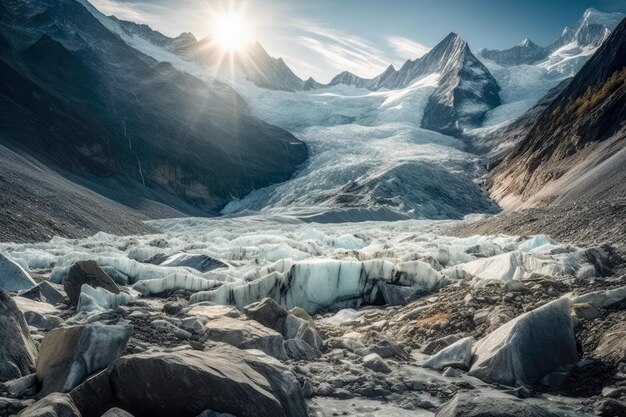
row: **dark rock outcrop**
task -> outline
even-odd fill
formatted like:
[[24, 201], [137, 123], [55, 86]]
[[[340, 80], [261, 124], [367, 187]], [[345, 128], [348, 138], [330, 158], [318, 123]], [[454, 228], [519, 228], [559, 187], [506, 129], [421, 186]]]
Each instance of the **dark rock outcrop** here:
[[0, 377], [0, 382], [3, 382], [31, 374], [35, 369], [36, 348], [30, 336], [29, 330], [22, 314], [14, 301], [8, 293], [0, 289], [0, 336]]
[[110, 277], [98, 266], [96, 262], [92, 260], [76, 262], [70, 269], [67, 277], [63, 283], [65, 291], [69, 299], [70, 303], [74, 306], [78, 305], [82, 286], [86, 284], [94, 288], [103, 288], [112, 293], [116, 294], [120, 294], [120, 289]]

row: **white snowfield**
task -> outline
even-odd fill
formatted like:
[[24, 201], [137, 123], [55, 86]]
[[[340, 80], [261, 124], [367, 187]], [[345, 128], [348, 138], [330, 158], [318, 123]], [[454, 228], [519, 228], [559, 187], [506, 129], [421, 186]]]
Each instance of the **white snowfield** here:
[[[308, 223], [290, 216], [256, 215], [217, 219], [195, 218], [159, 220], [150, 223], [164, 232], [157, 235], [120, 237], [102, 233], [80, 240], [53, 238], [49, 243], [29, 244], [0, 244], [0, 250], [17, 263], [36, 269], [52, 269], [51, 280], [59, 283], [64, 280], [70, 267], [78, 260], [93, 259], [101, 266], [114, 270], [131, 284], [137, 295], [146, 297], [180, 289], [192, 291], [191, 302], [210, 301], [221, 305], [231, 304], [240, 307], [269, 296], [288, 308], [299, 306], [311, 313], [325, 310], [393, 302], [388, 296], [401, 293], [416, 297], [462, 280], [473, 280], [476, 286], [492, 281], [520, 280], [538, 275], [587, 277], [598, 274], [583, 249], [557, 243], [545, 236], [522, 238], [507, 236], [477, 236], [469, 238], [458, 238], [441, 235], [446, 222], [411, 220], [394, 222], [330, 223]], [[223, 262], [225, 266], [204, 273], [190, 267], [175, 267], [136, 261], [140, 254], [170, 256], [182, 253], [204, 255]], [[125, 295], [116, 297], [85, 286], [82, 290], [80, 310], [101, 311], [130, 301]]]

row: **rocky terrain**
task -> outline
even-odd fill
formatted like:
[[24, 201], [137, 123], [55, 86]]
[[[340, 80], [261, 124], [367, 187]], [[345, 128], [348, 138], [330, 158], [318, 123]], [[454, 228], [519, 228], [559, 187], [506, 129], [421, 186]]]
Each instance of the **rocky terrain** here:
[[[607, 245], [584, 249], [556, 243], [545, 237], [460, 239], [435, 237], [432, 224], [387, 231], [385, 250], [377, 228], [359, 238], [347, 235], [326, 238], [322, 231], [301, 233], [301, 226], [284, 224], [280, 234], [254, 235], [259, 219], [246, 230], [239, 222], [186, 224], [175, 221], [151, 224], [168, 232], [143, 238], [99, 234], [89, 239], [33, 245], [4, 244], [0, 267], [0, 331], [0, 415], [41, 416], [335, 416], [621, 416], [626, 414], [626, 315], [626, 263], [616, 249]], [[223, 230], [194, 250], [184, 242], [205, 230]], [[218, 302], [222, 288], [232, 294], [234, 306]], [[360, 283], [352, 289], [352, 270], [360, 263]], [[271, 234], [280, 223], [266, 223], [261, 228]], [[242, 286], [232, 285], [242, 273], [247, 277]], [[293, 262], [283, 279], [279, 268]], [[231, 241], [220, 249], [212, 242]], [[335, 273], [339, 279], [337, 290], [332, 290]], [[191, 253], [177, 252], [185, 246]]]

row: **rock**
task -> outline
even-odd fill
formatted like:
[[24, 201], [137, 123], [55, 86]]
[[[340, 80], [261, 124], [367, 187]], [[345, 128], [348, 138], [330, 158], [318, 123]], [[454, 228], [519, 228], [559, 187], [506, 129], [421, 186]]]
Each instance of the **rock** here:
[[576, 304], [572, 305], [572, 310], [576, 318], [581, 319], [588, 320], [592, 320], [601, 317], [600, 311], [595, 307], [589, 304], [585, 303], [586, 304]]
[[103, 288], [94, 288], [87, 284], [82, 285], [80, 295], [77, 307], [77, 311], [82, 312], [101, 312], [109, 310], [115, 310], [120, 306], [126, 305], [131, 302], [132, 298], [129, 294], [123, 292], [113, 293]]
[[[91, 378], [72, 391], [71, 395], [84, 417], [98, 417], [112, 406], [120, 407], [137, 416], [168, 417], [194, 417], [207, 410], [218, 410], [240, 417], [272, 416], [279, 417], [304, 417], [308, 415], [305, 401], [299, 383], [287, 367], [274, 359], [258, 351], [245, 351], [221, 343], [204, 352], [188, 350], [168, 353], [158, 352], [125, 356], [119, 359], [104, 371]], [[150, 381], [148, 390], [145, 381]]]
[[260, 324], [259, 322], [252, 320], [245, 321], [234, 319], [227, 317], [221, 317], [206, 324], [202, 340], [207, 341], [224, 342], [241, 349], [258, 349], [278, 359], [287, 360], [287, 355], [283, 346], [284, 339], [281, 334]]
[[41, 399], [31, 406], [22, 411], [18, 416], [21, 417], [82, 417], [72, 400], [68, 395], [57, 393], [53, 393]]
[[119, 294], [120, 290], [113, 280], [99, 267], [94, 260], [76, 262], [69, 270], [68, 275], [63, 284], [66, 293], [69, 299], [70, 303], [74, 306], [78, 305], [81, 289], [84, 284], [87, 284], [93, 288], [102, 288], [114, 294]]
[[203, 333], [205, 324], [209, 320], [203, 320], [199, 318], [195, 317], [188, 317], [181, 320], [181, 325], [182, 329], [186, 330], [194, 334], [198, 335]]
[[351, 338], [343, 337], [335, 337], [333, 338], [329, 338], [327, 341], [328, 348], [333, 349], [343, 349], [347, 350], [351, 352], [355, 352], [360, 351], [365, 349], [365, 345], [359, 341]]
[[555, 415], [536, 405], [526, 403], [520, 400], [515, 399], [502, 396], [494, 397], [479, 396], [467, 394], [457, 394], [440, 408], [435, 415], [435, 417], [555, 417]]
[[309, 322], [313, 322], [313, 320], [311, 316], [304, 309], [300, 307], [295, 307], [291, 309], [290, 308], [289, 313], [299, 318]]
[[532, 393], [530, 389], [525, 386], [519, 386], [515, 391], [516, 395], [520, 398], [524, 399], [529, 398], [532, 396]]
[[391, 284], [380, 281], [378, 287], [385, 302], [388, 306], [406, 305], [420, 296], [429, 293], [422, 288], [418, 287], [411, 287]]
[[626, 362], [626, 323], [621, 323], [611, 328], [600, 337], [597, 348], [595, 349], [594, 356], [614, 363]]
[[300, 330], [301, 326], [306, 325], [308, 326], [310, 324], [308, 322], [295, 316], [295, 315], [288, 314], [285, 319], [282, 329], [276, 330], [281, 333], [285, 339], [291, 339], [295, 338]]
[[286, 352], [289, 358], [296, 360], [304, 360], [309, 361], [317, 359], [321, 357], [321, 352], [318, 350], [313, 348], [307, 343], [301, 340], [297, 339], [292, 339], [285, 341], [284, 346]]
[[60, 328], [51, 331], [44, 337], [37, 362], [37, 378], [42, 384], [42, 390], [43, 396], [52, 392], [68, 392], [83, 381], [94, 372], [105, 368], [112, 362], [120, 357], [129, 339], [133, 329], [130, 325], [85, 325]]
[[35, 400], [22, 400], [11, 398], [0, 397], [0, 415], [5, 416], [12, 416], [16, 415], [21, 411], [35, 403]]
[[391, 369], [385, 360], [381, 358], [378, 354], [373, 353], [363, 357], [363, 365], [368, 368], [377, 372], [386, 373], [391, 372]]
[[7, 292], [0, 289], [0, 382], [11, 380], [33, 373], [35, 369], [36, 348], [31, 338], [27, 324], [22, 314], [14, 301]]
[[626, 404], [625, 402], [610, 398], [606, 398], [600, 400], [594, 404], [594, 411], [595, 415], [602, 417], [619, 417], [626, 416]]
[[447, 368], [446, 368], [442, 375], [447, 378], [457, 378], [462, 376], [463, 372], [460, 370], [455, 368], [449, 367]]
[[407, 360], [409, 358], [405, 351], [397, 344], [389, 340], [380, 340], [374, 344], [369, 346], [364, 350], [359, 352], [360, 355], [365, 356], [372, 353], [376, 353], [383, 358], [390, 358], [395, 357], [403, 360]]
[[102, 415], [102, 417], [134, 417], [133, 415], [122, 409], [115, 407], [110, 409], [107, 412]]
[[577, 362], [577, 353], [572, 321], [570, 315], [570, 302], [564, 297], [522, 315], [507, 323], [476, 343], [474, 351], [474, 362], [468, 375], [474, 376], [486, 382], [494, 382], [512, 386], [534, 383], [559, 366]]
[[20, 296], [29, 299], [48, 303], [55, 306], [67, 303], [64, 295], [52, 284], [47, 281], [43, 281], [43, 282], [28, 290], [19, 293]]
[[464, 337], [464, 335], [460, 333], [450, 335], [431, 341], [424, 346], [421, 350], [421, 352], [426, 354], [431, 355], [436, 353], [442, 349], [456, 342]]
[[442, 370], [447, 367], [451, 367], [465, 370], [469, 369], [472, 358], [472, 345], [474, 341], [472, 337], [467, 337], [456, 342], [440, 351], [425, 362], [423, 366], [426, 367], [437, 370]]
[[36, 393], [36, 388], [37, 378], [35, 373], [10, 381], [5, 382], [4, 386], [6, 390], [11, 396], [16, 397], [21, 397], [25, 395], [32, 395]]
[[185, 311], [188, 316], [200, 316], [204, 317], [209, 320], [212, 320], [221, 317], [226, 317], [237, 318], [241, 316], [240, 312], [237, 308], [232, 306], [212, 305], [196, 305]]
[[185, 267], [194, 269], [200, 272], [207, 272], [215, 269], [228, 267], [228, 265], [207, 255], [199, 254], [178, 253], [168, 257], [159, 264], [160, 266], [171, 267]]
[[24, 317], [28, 325], [43, 330], [48, 331], [58, 327], [63, 324], [63, 320], [57, 316], [42, 314], [35, 312], [25, 312]]
[[212, 410], [205, 410], [205, 411], [198, 415], [197, 417], [236, 417], [231, 414], [223, 413], [216, 412]]
[[130, 284], [130, 280], [129, 277], [118, 270], [110, 266], [102, 266], [101, 268], [116, 284], [125, 286]]
[[[288, 311], [273, 300], [267, 296], [260, 301], [247, 305], [243, 310], [244, 314], [249, 318], [258, 322], [282, 334], [288, 315]], [[296, 334], [299, 327], [299, 323], [298, 326], [295, 330], [294, 335]], [[291, 315], [291, 317], [297, 319], [296, 315]], [[285, 336], [289, 339], [293, 337]]]
[[598, 291], [572, 297], [572, 304], [588, 304], [596, 308], [606, 308], [626, 300], [626, 286], [610, 290]]
[[308, 344], [313, 348], [317, 350], [322, 350], [323, 341], [321, 337], [317, 331], [310, 322], [304, 322], [300, 327], [296, 336], [296, 339], [302, 340]]
[[12, 292], [16, 292], [34, 287], [36, 283], [24, 269], [15, 262], [0, 254], [0, 289]]

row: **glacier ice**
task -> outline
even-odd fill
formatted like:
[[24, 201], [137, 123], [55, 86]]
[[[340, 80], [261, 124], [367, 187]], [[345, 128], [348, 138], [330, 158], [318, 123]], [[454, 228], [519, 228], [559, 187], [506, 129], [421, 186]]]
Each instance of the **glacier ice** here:
[[36, 285], [35, 281], [30, 276], [19, 264], [0, 253], [0, 288], [5, 290], [15, 292], [22, 290], [29, 289]]
[[94, 288], [86, 284], [82, 284], [81, 291], [77, 308], [77, 312], [99, 312], [109, 310], [114, 310], [123, 305], [127, 305], [133, 299], [130, 295], [124, 292], [120, 292], [119, 294], [114, 294], [103, 288]]

